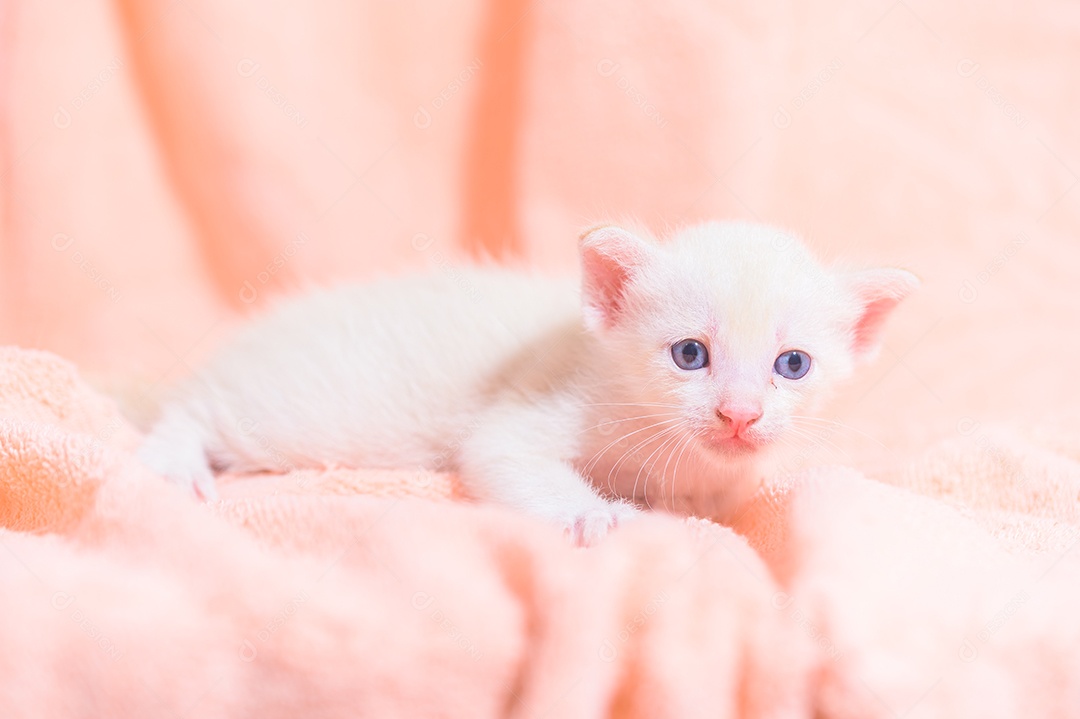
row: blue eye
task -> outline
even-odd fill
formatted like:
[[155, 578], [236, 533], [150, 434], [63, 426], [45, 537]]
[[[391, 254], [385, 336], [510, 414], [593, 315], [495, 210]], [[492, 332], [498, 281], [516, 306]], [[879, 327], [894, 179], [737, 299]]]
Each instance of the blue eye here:
[[801, 378], [806, 375], [809, 370], [811, 362], [810, 356], [803, 352], [797, 350], [793, 350], [781, 354], [777, 358], [774, 364], [774, 371], [784, 377], [789, 379], [796, 380]]
[[687, 339], [676, 343], [671, 347], [672, 358], [678, 367], [685, 370], [697, 370], [706, 367], [709, 362], [708, 352], [703, 343], [692, 339]]

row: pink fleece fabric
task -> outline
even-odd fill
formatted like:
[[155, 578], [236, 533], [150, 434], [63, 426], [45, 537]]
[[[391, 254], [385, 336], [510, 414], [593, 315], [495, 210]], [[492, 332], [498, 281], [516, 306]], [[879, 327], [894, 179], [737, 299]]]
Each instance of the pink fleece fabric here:
[[[299, 702], [398, 714], [631, 715], [932, 716], [1079, 716], [1076, 539], [1080, 521], [1080, 388], [1071, 359], [1080, 355], [1080, 245], [1079, 7], [1065, 0], [1034, 3], [828, 2], [804, 8], [781, 2], [524, 3], [270, 5], [244, 0], [14, 2], [0, 7], [0, 341], [68, 357], [95, 390], [54, 357], [9, 349], [0, 381], [4, 600], [3, 691], [18, 715], [126, 713], [298, 711]], [[903, 265], [923, 278], [923, 288], [897, 312], [880, 358], [837, 397], [812, 449], [793, 448], [730, 530], [654, 516], [621, 530], [595, 552], [571, 552], [550, 530], [494, 508], [468, 506], [451, 478], [410, 472], [227, 478], [221, 505], [193, 507], [131, 463], [139, 435], [110, 408], [105, 389], [137, 416], [246, 317], [285, 289], [422, 267], [445, 271], [465, 252], [569, 272], [580, 227], [628, 216], [657, 229], [700, 219], [734, 217], [786, 224], [829, 260]], [[77, 597], [65, 610], [52, 608], [55, 591]], [[259, 659], [235, 664], [245, 640]]]

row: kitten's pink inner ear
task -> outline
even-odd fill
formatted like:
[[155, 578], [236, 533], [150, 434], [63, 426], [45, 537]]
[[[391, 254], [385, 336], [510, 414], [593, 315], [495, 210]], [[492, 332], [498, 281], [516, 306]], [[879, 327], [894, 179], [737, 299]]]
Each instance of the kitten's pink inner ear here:
[[879, 269], [860, 272], [853, 277], [852, 284], [857, 301], [861, 307], [861, 313], [856, 321], [852, 335], [852, 349], [857, 358], [869, 358], [874, 356], [881, 347], [885, 322], [897, 305], [917, 288], [920, 283], [917, 277], [911, 273], [901, 269]]
[[625, 308], [626, 289], [632, 278], [645, 262], [648, 252], [648, 247], [645, 242], [629, 231], [615, 226], [604, 226], [589, 231], [582, 235], [580, 245], [583, 274], [583, 308], [586, 324], [591, 328], [609, 328], [617, 323]]

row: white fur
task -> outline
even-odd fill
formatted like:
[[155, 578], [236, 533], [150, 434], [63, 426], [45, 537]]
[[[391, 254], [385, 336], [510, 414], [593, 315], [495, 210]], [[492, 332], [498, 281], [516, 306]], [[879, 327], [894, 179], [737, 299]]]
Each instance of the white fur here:
[[[590, 544], [637, 510], [628, 501], [673, 506], [678, 498], [693, 497], [721, 518], [759, 484], [754, 466], [764, 449], [784, 432], [793, 413], [802, 410], [851, 371], [859, 353], [873, 352], [865, 328], [856, 347], [853, 330], [875, 299], [878, 314], [886, 312], [918, 283], [910, 274], [897, 270], [844, 274], [824, 270], [794, 238], [770, 227], [739, 223], [710, 223], [686, 230], [664, 245], [614, 227], [598, 228], [583, 237], [584, 297], [569, 283], [486, 268], [429, 274], [323, 291], [287, 302], [245, 330], [192, 379], [166, 409], [139, 453], [150, 468], [209, 497], [213, 493], [212, 468], [244, 471], [339, 466], [396, 468], [414, 466], [458, 471], [472, 494], [559, 523], [580, 543]], [[764, 414], [745, 434], [759, 451], [730, 451], [708, 438], [724, 431], [716, 409], [729, 403], [756, 403]], [[709, 368], [690, 372], [673, 365], [670, 344], [690, 337], [705, 342], [712, 356]], [[777, 354], [799, 348], [812, 356], [811, 372], [801, 380], [780, 379], [771, 369]]]

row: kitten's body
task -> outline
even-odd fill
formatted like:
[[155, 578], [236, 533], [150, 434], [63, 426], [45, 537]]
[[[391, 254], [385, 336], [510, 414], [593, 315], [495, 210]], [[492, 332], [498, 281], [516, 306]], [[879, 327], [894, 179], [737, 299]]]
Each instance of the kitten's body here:
[[[509, 505], [568, 527], [578, 541], [591, 543], [634, 509], [628, 504], [603, 498], [611, 495], [652, 505], [695, 496], [722, 516], [758, 484], [754, 461], [784, 428], [786, 416], [847, 374], [862, 348], [852, 345], [869, 302], [857, 301], [786, 236], [768, 228], [742, 224], [710, 224], [685, 232], [672, 245], [656, 246], [615, 228], [600, 228], [583, 239], [584, 296], [569, 282], [485, 269], [403, 278], [321, 292], [287, 303], [237, 336], [165, 411], [140, 453], [148, 464], [166, 476], [212, 494], [212, 467], [243, 471], [332, 466], [451, 469], [458, 471], [476, 497]], [[777, 391], [770, 363], [778, 350], [791, 344], [813, 351], [817, 373], [795, 394]], [[688, 372], [672, 365], [671, 344], [685, 337], [703, 338], [716, 360], [707, 371]], [[738, 439], [721, 409], [756, 405], [761, 415]], [[905, 292], [891, 291], [892, 305]]]

